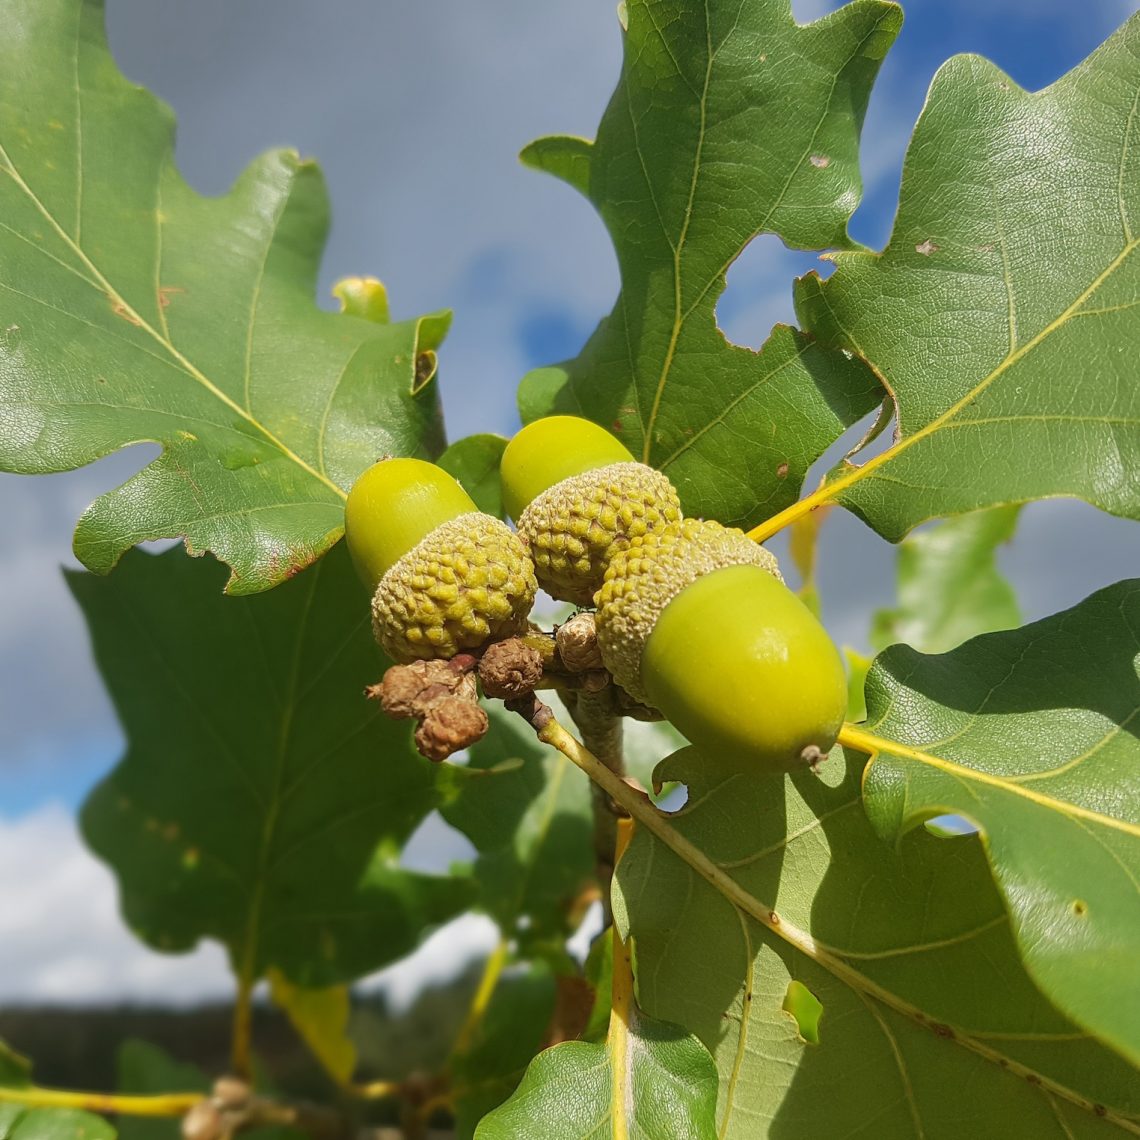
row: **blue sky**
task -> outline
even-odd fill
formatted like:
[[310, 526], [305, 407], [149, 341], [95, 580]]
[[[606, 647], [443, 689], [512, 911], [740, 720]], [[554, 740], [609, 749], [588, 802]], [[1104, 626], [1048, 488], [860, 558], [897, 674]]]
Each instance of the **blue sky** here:
[[[617, 76], [621, 52], [613, 0], [382, 3], [377, 0], [242, 0], [107, 0], [112, 45], [123, 70], [170, 101], [180, 119], [178, 158], [191, 183], [209, 194], [225, 190], [252, 155], [286, 143], [320, 160], [329, 182], [335, 221], [322, 276], [321, 297], [342, 274], [371, 273], [386, 281], [397, 317], [450, 306], [456, 321], [442, 355], [442, 382], [451, 436], [515, 428], [513, 388], [525, 368], [572, 354], [611, 305], [618, 285], [614, 258], [601, 224], [582, 200], [561, 184], [520, 167], [516, 151], [534, 136], [555, 131], [592, 135]], [[84, 627], [56, 569], [71, 563], [70, 536], [75, 518], [98, 492], [122, 481], [154, 452], [137, 449], [80, 472], [36, 479], [0, 476], [0, 508], [8, 543], [0, 556], [0, 589], [9, 601], [0, 612], [0, 844], [39, 825], [46, 850], [58, 850], [65, 819], [121, 749], [121, 736], [90, 660]], [[884, 68], [864, 129], [865, 199], [852, 228], [859, 240], [881, 246], [889, 234], [905, 143], [935, 69], [953, 52], [980, 52], [1030, 89], [1046, 84], [1078, 62], [1139, 5], [1126, 0], [910, 0], [903, 32]], [[1135, 531], [1078, 503], [1030, 507], [1019, 537], [1002, 557], [1030, 619], [1072, 604], [1097, 587], [1136, 571], [1140, 546]], [[828, 623], [839, 639], [861, 644], [871, 608], [889, 603], [893, 552], [852, 518], [836, 517], [824, 537], [822, 578]], [[769, 238], [756, 241], [733, 268], [718, 313], [731, 338], [759, 345], [776, 319], [791, 319], [790, 276], [815, 262]], [[52, 878], [58, 906], [114, 906], [109, 879], [97, 891], [80, 872]], [[3, 993], [37, 992], [16, 961], [7, 963]], [[24, 946], [28, 969], [52, 953], [50, 922], [39, 940]], [[109, 992], [130, 992], [131, 977], [79, 971]], [[839, 5], [796, 0], [796, 15], [806, 20]], [[34, 889], [34, 861], [28, 856], [19, 883]], [[87, 858], [74, 844], [66, 857]]]

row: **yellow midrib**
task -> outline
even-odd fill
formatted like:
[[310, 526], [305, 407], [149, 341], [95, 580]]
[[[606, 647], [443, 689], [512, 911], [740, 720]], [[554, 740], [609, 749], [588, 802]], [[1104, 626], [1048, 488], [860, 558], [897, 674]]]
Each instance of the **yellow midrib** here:
[[4, 147], [0, 144], [0, 156], [12, 178], [57, 235], [90, 272], [113, 305], [131, 322], [149, 335], [195, 380], [235, 414], [250, 425], [286, 457], [343, 499], [348, 496], [344, 490], [302, 458], [269, 429], [216, 385], [148, 321], [120, 294], [83, 250], [58, 222], [54, 216], [22, 177]]
[[902, 437], [884, 452], [849, 470], [791, 506], [759, 524], [749, 532], [749, 537], [761, 543], [812, 510], [832, 500], [849, 487], [858, 483], [907, 451], [910, 447], [940, 430], [956, 417], [961, 410], [971, 404], [1001, 376], [1068, 322], [1140, 244], [1140, 239], [1134, 239], [1123, 246], [1121, 251], [1085, 290], [1057, 317], [1017, 350], [1007, 354], [997, 366], [957, 401], [938, 416], [912, 434]]
[[1102, 826], [1117, 830], [1136, 838], [1140, 838], [1140, 826], [1044, 795], [1024, 785], [936, 756], [931, 753], [884, 738], [851, 725], [845, 725], [839, 736], [839, 743], [874, 757], [884, 752], [908, 759], [965, 780], [996, 788], [1007, 794], [1022, 798], [1039, 806], [1066, 816], [1088, 820]]

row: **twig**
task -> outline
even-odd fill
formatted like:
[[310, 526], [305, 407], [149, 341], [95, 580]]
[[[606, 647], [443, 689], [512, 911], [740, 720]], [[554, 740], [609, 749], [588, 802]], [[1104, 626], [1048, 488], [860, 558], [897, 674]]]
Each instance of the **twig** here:
[[239, 978], [233, 1014], [231, 1046], [231, 1067], [234, 1074], [244, 1080], [249, 1080], [251, 1076], [252, 1024], [252, 1001], [253, 983], [244, 970]]
[[171, 1093], [151, 1096], [110, 1094], [93, 1092], [50, 1089], [34, 1086], [23, 1088], [0, 1087], [0, 1102], [23, 1104], [30, 1108], [68, 1108], [85, 1110], [93, 1113], [156, 1117], [179, 1117], [206, 1098], [202, 1092]]
[[[608, 687], [598, 692], [580, 691], [568, 705], [570, 713], [582, 736], [585, 747], [619, 779], [624, 776], [623, 725], [613, 687]], [[605, 925], [612, 921], [610, 893], [618, 834], [617, 829], [618, 810], [612, 798], [598, 783], [592, 783], [593, 832], [596, 872], [601, 886]]]

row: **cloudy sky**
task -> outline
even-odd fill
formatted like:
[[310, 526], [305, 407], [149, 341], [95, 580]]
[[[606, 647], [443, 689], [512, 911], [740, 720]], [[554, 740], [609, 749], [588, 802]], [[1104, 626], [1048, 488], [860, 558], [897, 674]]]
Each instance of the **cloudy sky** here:
[[[456, 320], [442, 357], [442, 381], [450, 435], [515, 428], [513, 388], [524, 369], [572, 354], [612, 303], [618, 281], [605, 231], [581, 198], [560, 183], [525, 170], [515, 160], [520, 146], [542, 133], [593, 134], [618, 72], [621, 54], [613, 0], [418, 0], [413, 4], [356, 0], [107, 0], [111, 44], [123, 71], [172, 103], [179, 120], [178, 158], [189, 181], [205, 194], [224, 191], [251, 156], [285, 143], [319, 159], [329, 182], [335, 220], [320, 291], [345, 274], [374, 274], [387, 283], [396, 317], [453, 307]], [[34, 479], [0, 475], [0, 512], [7, 540], [0, 555], [0, 816], [0, 1001], [225, 993], [220, 952], [207, 947], [191, 960], [163, 959], [135, 947], [116, 922], [113, 883], [74, 836], [73, 809], [122, 749], [121, 735], [92, 665], [82, 622], [56, 568], [69, 564], [73, 522], [96, 494], [122, 481], [154, 453], [141, 447], [75, 473]], [[950, 53], [972, 51], [988, 55], [1027, 88], [1043, 86], [1075, 64], [1140, 5], [1132, 0], [910, 0], [906, 25], [873, 97], [864, 137], [865, 200], [852, 228], [860, 240], [882, 246], [890, 232], [903, 150], [933, 71]], [[1029, 507], [1018, 537], [1002, 558], [1030, 619], [1055, 611], [1140, 567], [1140, 540], [1131, 526], [1072, 502]], [[822, 583], [828, 623], [839, 639], [862, 646], [870, 608], [889, 603], [892, 550], [852, 519], [836, 514], [824, 534]], [[791, 319], [790, 277], [813, 262], [764, 237], [734, 265], [718, 315], [731, 338], [758, 346], [776, 319]], [[805, 21], [837, 6], [824, 0], [793, 0], [797, 17]], [[468, 924], [466, 937], [474, 950], [486, 944], [486, 928]], [[420, 865], [432, 863], [432, 832], [416, 848]], [[439, 942], [422, 961], [439, 961]]]

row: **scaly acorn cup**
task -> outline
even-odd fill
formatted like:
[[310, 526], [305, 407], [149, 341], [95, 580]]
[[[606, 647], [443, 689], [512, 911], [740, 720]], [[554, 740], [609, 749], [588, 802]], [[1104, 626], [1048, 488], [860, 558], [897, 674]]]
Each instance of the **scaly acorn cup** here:
[[530, 549], [539, 585], [555, 598], [588, 607], [601, 584], [610, 558], [634, 538], [682, 517], [677, 492], [664, 474], [637, 461], [613, 435], [591, 421], [571, 416], [552, 416], [532, 422], [515, 435], [504, 451], [501, 464], [504, 505]]
[[847, 707], [845, 670], [836, 648], [810, 610], [782, 583], [774, 556], [739, 532], [714, 523], [687, 519], [636, 539], [613, 559], [597, 597], [597, 633], [602, 656], [615, 681], [639, 701], [659, 710], [676, 728], [713, 761], [744, 762], [774, 770], [788, 770], [816, 760], [833, 746]]
[[453, 657], [458, 653], [480, 649], [490, 641], [524, 632], [537, 589], [532, 562], [522, 542], [503, 522], [481, 512], [454, 478], [433, 464], [418, 459], [397, 458], [380, 461], [365, 471], [351, 488], [346, 505], [345, 537], [357, 570], [373, 594], [372, 605], [373, 627], [377, 641], [396, 662]]

